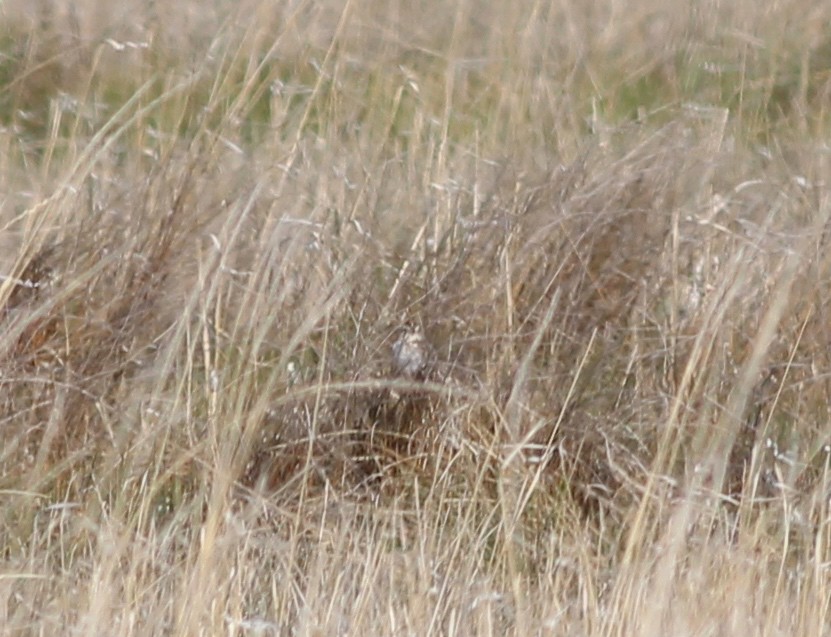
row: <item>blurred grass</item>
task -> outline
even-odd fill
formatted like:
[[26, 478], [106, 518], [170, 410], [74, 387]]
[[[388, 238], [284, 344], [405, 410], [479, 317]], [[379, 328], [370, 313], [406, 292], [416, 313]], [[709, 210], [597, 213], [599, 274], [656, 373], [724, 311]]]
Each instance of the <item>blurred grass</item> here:
[[[829, 10], [824, 3], [794, 0], [760, 8], [757, 3], [496, 3], [279, 3], [36, 2], [6, 1], [0, 11], [0, 420], [2, 424], [0, 625], [5, 633], [162, 634], [825, 634], [828, 630], [828, 380], [827, 283]], [[413, 324], [423, 329], [434, 350], [434, 366], [423, 382], [394, 377], [390, 345]]]

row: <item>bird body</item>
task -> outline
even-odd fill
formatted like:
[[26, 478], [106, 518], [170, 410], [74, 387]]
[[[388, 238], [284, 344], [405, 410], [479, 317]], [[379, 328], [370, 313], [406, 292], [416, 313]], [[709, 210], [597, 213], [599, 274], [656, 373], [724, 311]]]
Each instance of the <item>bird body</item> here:
[[433, 362], [432, 349], [420, 327], [411, 327], [407, 326], [392, 345], [393, 365], [396, 373], [411, 379], [423, 380], [428, 374]]

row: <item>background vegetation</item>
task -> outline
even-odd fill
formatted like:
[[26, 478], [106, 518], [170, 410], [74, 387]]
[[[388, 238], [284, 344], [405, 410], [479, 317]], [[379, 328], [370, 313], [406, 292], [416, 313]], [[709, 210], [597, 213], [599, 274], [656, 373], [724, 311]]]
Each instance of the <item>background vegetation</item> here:
[[[0, 632], [11, 635], [824, 635], [831, 629], [829, 256], [829, 101], [831, 91], [831, 4], [808, 0], [715, 2], [365, 1], [63, 2], [7, 0], [0, 7], [0, 569]], [[432, 365], [415, 379], [396, 374], [391, 344], [418, 329], [432, 346]]]

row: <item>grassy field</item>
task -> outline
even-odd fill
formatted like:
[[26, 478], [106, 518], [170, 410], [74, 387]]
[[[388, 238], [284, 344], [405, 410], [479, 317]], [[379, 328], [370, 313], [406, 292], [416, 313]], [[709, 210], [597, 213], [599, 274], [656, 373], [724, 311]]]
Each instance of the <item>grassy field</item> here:
[[0, 12], [0, 635], [310, 635], [817, 636], [831, 633], [831, 304], [829, 300], [831, 209], [831, 4], [817, 0], [709, 2], [369, 1], [63, 2], [5, 0]]

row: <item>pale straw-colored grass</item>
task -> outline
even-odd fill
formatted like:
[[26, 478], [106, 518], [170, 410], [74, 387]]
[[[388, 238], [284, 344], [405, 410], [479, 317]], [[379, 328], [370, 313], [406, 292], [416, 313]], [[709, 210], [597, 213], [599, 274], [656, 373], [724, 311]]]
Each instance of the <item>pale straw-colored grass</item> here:
[[827, 635], [829, 551], [828, 111], [831, 82], [831, 10], [821, 2], [641, 3], [342, 2], [7, 2], [0, 9], [0, 486], [0, 633], [12, 635]]

